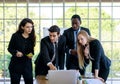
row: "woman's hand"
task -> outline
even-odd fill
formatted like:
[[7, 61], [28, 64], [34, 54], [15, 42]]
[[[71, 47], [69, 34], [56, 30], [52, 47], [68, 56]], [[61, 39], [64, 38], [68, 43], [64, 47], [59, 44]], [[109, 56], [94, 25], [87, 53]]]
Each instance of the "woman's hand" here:
[[99, 72], [98, 68], [97, 70], [96, 68], [95, 71], [94, 77], [102, 81], [103, 83], [104, 81], [104, 79], [98, 76]]
[[97, 79], [102, 80], [100, 81], [104, 82], [104, 79], [100, 77], [94, 77]]
[[22, 57], [23, 55], [23, 53], [19, 51], [17, 51], [16, 56], [18, 57]]

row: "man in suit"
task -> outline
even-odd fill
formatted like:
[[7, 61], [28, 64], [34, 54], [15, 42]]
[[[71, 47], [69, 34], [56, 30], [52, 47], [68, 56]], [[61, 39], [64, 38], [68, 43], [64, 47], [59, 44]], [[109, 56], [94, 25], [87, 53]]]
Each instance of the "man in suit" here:
[[[82, 27], [80, 26], [82, 22], [81, 23], [81, 19], [79, 15], [76, 14], [71, 17], [71, 21], [72, 27], [71, 27], [68, 29], [64, 30], [64, 33], [63, 34], [66, 38], [66, 55], [67, 53], [66, 62], [66, 68], [69, 69], [74, 69], [79, 70], [80, 74], [83, 75], [85, 74], [85, 70], [81, 70], [79, 67], [77, 53], [76, 48], [77, 50], [77, 41], [76, 43], [77, 39], [78, 38], [76, 38], [79, 31], [80, 33], [80, 30], [85, 30], [90, 36], [90, 32], [88, 28]], [[85, 60], [85, 66], [87, 66], [87, 63], [90, 61], [86, 60]]]
[[[64, 69], [64, 65], [65, 51], [66, 40], [64, 36], [62, 35], [60, 35], [60, 28], [58, 26], [54, 25], [52, 26], [48, 29], [49, 31], [49, 36], [44, 37], [41, 41], [40, 48], [40, 53], [37, 58], [35, 62], [35, 72], [36, 78], [37, 80], [41, 80], [42, 77], [47, 75], [48, 74], [48, 70], [51, 70]], [[41, 81], [37, 82], [40, 84], [43, 84], [39, 82]]]

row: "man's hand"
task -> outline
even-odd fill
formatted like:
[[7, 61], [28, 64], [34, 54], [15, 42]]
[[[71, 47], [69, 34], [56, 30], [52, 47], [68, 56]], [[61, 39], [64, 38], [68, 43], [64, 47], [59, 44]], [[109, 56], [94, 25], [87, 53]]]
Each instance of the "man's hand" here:
[[47, 65], [49, 66], [50, 70], [57, 70], [57, 68], [52, 64]]
[[75, 49], [71, 49], [70, 54], [71, 52], [71, 54], [76, 56], [77, 55], [77, 51]]

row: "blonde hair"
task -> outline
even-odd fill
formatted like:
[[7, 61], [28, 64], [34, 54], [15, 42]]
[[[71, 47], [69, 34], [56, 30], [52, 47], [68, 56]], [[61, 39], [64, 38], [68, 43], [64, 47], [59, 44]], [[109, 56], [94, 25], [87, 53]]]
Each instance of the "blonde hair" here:
[[[79, 66], [82, 70], [84, 67], [84, 62], [85, 64], [84, 55], [84, 46], [79, 43], [78, 38], [77, 39], [77, 51], [79, 64]], [[90, 36], [89, 36], [87, 32], [83, 30], [81, 30], [78, 34], [77, 38], [80, 34], [83, 35], [87, 40], [87, 44], [89, 44], [89, 42], [90, 42], [95, 39], [93, 38]]]

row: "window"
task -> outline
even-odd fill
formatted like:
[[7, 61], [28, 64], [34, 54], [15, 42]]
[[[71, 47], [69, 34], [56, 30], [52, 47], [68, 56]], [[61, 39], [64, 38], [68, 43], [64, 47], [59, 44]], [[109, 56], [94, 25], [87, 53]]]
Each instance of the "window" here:
[[94, 2], [90, 0], [86, 2], [83, 0], [80, 2], [77, 0], [71, 0], [71, 2], [67, 2], [70, 0], [60, 0], [56, 1], [58, 0], [28, 0], [28, 2], [24, 2], [24, 0], [11, 0], [11, 2], [10, 2], [6, 0], [1, 0], [3, 1], [0, 1], [0, 47], [0, 80], [6, 80], [4, 81], [0, 81], [2, 84], [2, 82], [7, 83], [7, 79], [9, 79], [9, 74], [8, 67], [11, 55], [10, 54], [7, 50], [8, 44], [12, 34], [16, 31], [19, 23], [23, 18], [28, 17], [32, 19], [34, 21], [35, 25], [35, 29], [37, 37], [37, 41], [35, 49], [35, 54], [33, 58], [33, 71], [34, 69], [34, 61], [36, 58], [39, 52], [39, 47], [40, 41], [42, 37], [43, 32], [42, 31], [44, 27], [49, 27], [54, 24], [58, 25], [61, 28], [67, 28], [71, 27], [71, 23], [70, 19], [73, 14], [78, 14], [81, 16], [82, 20], [82, 25], [80, 26], [84, 26], [90, 29], [92, 36], [100, 40], [104, 48], [106, 54], [112, 61], [111, 69], [110, 72], [109, 77], [107, 82], [110, 84], [114, 84], [120, 83], [120, 70], [119, 72], [120, 66], [120, 51], [119, 53], [120, 45], [120, 34], [119, 36], [120, 28], [120, 17], [119, 15], [120, 3], [113, 0], [110, 2], [99, 2], [102, 0]]

